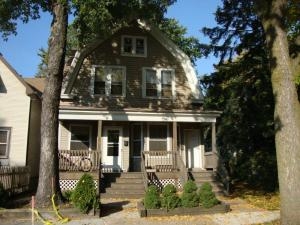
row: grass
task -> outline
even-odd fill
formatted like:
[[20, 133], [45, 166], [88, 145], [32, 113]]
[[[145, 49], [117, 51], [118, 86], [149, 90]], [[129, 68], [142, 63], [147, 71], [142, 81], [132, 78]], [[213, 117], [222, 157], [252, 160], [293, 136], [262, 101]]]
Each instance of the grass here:
[[279, 210], [280, 208], [280, 203], [279, 192], [267, 192], [262, 190], [250, 188], [245, 185], [237, 185], [233, 194], [235, 197], [239, 197], [243, 199], [249, 203], [250, 204], [263, 209], [270, 210]]

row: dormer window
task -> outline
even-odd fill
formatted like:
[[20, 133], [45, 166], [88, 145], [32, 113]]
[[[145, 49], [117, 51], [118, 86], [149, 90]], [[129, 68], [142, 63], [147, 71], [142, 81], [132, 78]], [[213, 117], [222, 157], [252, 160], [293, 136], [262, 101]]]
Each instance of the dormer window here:
[[136, 36], [122, 36], [122, 41], [121, 52], [123, 56], [129, 56], [146, 57], [147, 55], [147, 41], [146, 37]]

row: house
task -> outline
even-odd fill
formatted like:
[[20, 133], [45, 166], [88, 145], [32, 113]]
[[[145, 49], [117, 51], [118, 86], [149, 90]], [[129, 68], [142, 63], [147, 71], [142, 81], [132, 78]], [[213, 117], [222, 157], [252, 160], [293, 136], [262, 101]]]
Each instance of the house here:
[[182, 181], [188, 171], [215, 171], [217, 166], [215, 124], [220, 112], [202, 110], [203, 95], [199, 86], [197, 77], [190, 60], [186, 54], [160, 31], [154, 26], [142, 21], [138, 20], [120, 29], [110, 37], [104, 40], [96, 40], [80, 51], [76, 52], [64, 81], [59, 112], [59, 133], [60, 169], [65, 171], [98, 170], [101, 162], [101, 170], [106, 176], [118, 172], [123, 173], [138, 172], [142, 171], [147, 177], [150, 173], [168, 172], [175, 171], [183, 176], [177, 178]]
[[0, 162], [1, 166], [8, 166], [12, 167], [16, 166], [20, 167], [29, 166], [32, 180], [37, 180], [38, 175], [40, 148], [40, 123], [41, 101], [42, 86], [37, 88], [32, 84], [39, 83], [39, 85], [43, 85], [43, 80], [33, 78], [24, 80], [12, 67], [0, 53]]

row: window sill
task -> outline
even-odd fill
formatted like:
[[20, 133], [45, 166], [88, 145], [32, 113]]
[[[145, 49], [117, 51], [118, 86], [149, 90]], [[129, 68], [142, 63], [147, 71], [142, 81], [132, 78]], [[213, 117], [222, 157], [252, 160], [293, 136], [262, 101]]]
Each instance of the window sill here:
[[147, 55], [145, 54], [135, 54], [125, 53], [121, 53], [121, 56], [130, 57], [134, 57], [147, 58]]

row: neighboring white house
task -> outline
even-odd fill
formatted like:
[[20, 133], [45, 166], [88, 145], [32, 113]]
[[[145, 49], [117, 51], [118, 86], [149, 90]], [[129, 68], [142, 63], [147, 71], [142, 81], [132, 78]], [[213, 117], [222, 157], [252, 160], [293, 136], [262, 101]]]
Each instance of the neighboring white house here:
[[40, 129], [41, 93], [40, 87], [36, 88], [35, 85], [37, 82], [41, 84], [44, 81], [34, 78], [28, 80], [28, 83], [17, 73], [0, 53], [0, 162], [2, 166], [30, 166], [31, 172], [31, 177], [38, 177], [38, 171], [40, 150]]

